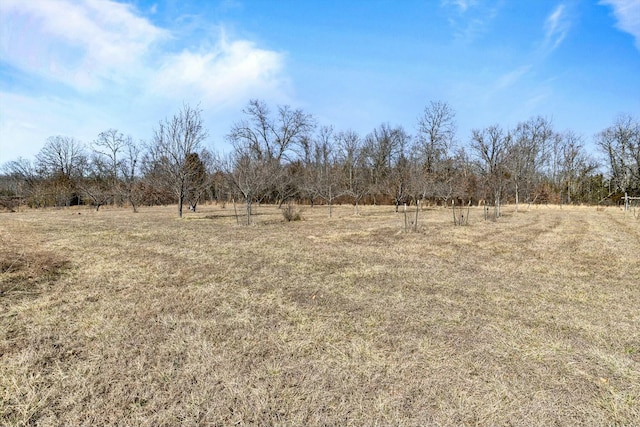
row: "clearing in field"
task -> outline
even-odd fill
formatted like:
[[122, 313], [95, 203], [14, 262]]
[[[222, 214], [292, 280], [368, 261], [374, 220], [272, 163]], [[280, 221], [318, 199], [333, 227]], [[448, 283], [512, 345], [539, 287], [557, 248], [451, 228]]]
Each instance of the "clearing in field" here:
[[363, 207], [357, 217], [351, 207], [337, 207], [331, 220], [324, 207], [303, 208], [303, 221], [285, 222], [276, 207], [258, 206], [253, 227], [238, 225], [230, 207], [206, 206], [178, 221], [174, 208], [143, 208], [138, 215], [121, 209], [42, 210], [0, 214], [0, 424], [5, 425], [272, 425], [377, 425], [640, 424], [640, 221], [618, 209], [535, 207], [516, 214], [509, 210], [496, 222], [482, 220], [482, 210], [472, 209], [469, 226], [454, 227], [450, 208], [421, 211], [419, 232], [404, 232], [404, 218], [390, 207]]

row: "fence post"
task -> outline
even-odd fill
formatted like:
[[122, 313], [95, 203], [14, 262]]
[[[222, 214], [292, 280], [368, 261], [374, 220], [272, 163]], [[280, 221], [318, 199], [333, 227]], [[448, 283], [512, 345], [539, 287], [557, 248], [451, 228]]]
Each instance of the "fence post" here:
[[629, 193], [625, 192], [625, 212], [629, 210], [629, 199], [628, 194]]

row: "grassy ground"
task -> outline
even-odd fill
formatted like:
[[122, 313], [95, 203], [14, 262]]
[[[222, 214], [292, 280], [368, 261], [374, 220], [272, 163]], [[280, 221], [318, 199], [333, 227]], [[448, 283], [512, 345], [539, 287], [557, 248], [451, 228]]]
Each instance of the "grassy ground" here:
[[351, 207], [337, 207], [331, 220], [324, 207], [304, 208], [303, 221], [286, 223], [275, 207], [258, 207], [254, 226], [237, 226], [231, 207], [206, 206], [178, 221], [174, 207], [142, 209], [139, 214], [117, 209], [43, 210], [0, 214], [0, 425], [270, 425], [567, 425], [640, 424], [640, 221], [618, 209], [535, 207], [515, 214], [510, 208], [498, 222], [483, 222], [481, 210], [472, 210], [469, 226], [454, 227], [449, 208], [421, 211], [419, 232], [403, 232], [405, 218], [390, 207], [364, 207], [356, 217]]

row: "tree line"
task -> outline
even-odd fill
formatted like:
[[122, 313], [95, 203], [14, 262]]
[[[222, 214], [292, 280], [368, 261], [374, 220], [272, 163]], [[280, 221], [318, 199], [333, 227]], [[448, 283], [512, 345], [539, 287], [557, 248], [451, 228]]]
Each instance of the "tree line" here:
[[491, 207], [496, 218], [503, 203], [515, 203], [516, 211], [521, 204], [544, 203], [586, 204], [615, 203], [625, 195], [640, 196], [640, 121], [630, 115], [619, 115], [610, 126], [595, 135], [595, 143], [604, 160], [600, 163], [585, 148], [583, 137], [571, 131], [558, 132], [546, 117], [533, 117], [508, 130], [497, 124], [473, 130], [466, 144], [458, 144], [455, 112], [448, 103], [437, 101], [429, 103], [417, 119], [415, 132], [412, 136], [402, 127], [383, 123], [365, 135], [318, 124], [312, 115], [289, 106], [278, 106], [273, 110], [263, 101], [252, 99], [242, 111], [242, 118], [233, 124], [226, 137], [233, 150], [225, 156], [206, 147], [208, 132], [203, 123], [203, 110], [186, 104], [174, 115], [159, 122], [148, 142], [137, 141], [115, 129], [104, 130], [87, 146], [71, 136], [49, 137], [34, 160], [20, 158], [1, 165], [0, 194], [5, 205], [20, 203], [33, 207], [91, 204], [97, 210], [105, 204], [128, 205], [135, 211], [139, 206], [177, 203], [180, 218], [185, 205], [195, 211], [200, 202], [242, 203], [249, 224], [253, 203], [274, 203], [280, 206], [289, 202], [327, 205], [329, 216], [335, 203], [351, 203], [356, 211], [361, 204], [394, 204], [397, 211], [401, 205], [481, 203]]

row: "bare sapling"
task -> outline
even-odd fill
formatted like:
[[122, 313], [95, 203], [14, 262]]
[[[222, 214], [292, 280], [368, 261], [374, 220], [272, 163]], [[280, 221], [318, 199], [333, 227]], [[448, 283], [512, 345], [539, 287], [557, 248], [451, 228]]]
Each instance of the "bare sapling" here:
[[407, 205], [408, 204], [404, 203], [404, 228], [406, 233], [408, 231], [408, 227], [407, 210]]
[[495, 222], [496, 221], [498, 216], [496, 210], [491, 211], [490, 207], [487, 205], [485, 205], [484, 208], [484, 213], [485, 221], [486, 221], [490, 220]]
[[467, 205], [467, 213], [465, 218], [464, 219], [465, 222], [464, 225], [468, 225], [469, 220], [470, 208], [471, 204], [471, 200], [470, 199]]
[[455, 200], [452, 200], [452, 207], [454, 226], [463, 225], [468, 225], [471, 201], [468, 202], [466, 212], [466, 214], [464, 210], [464, 205], [463, 203], [459, 209], [457, 214], [456, 211]]
[[454, 226], [458, 226], [457, 219], [455, 211], [455, 201], [453, 200], [451, 201], [452, 207], [452, 211]]

